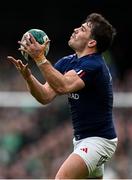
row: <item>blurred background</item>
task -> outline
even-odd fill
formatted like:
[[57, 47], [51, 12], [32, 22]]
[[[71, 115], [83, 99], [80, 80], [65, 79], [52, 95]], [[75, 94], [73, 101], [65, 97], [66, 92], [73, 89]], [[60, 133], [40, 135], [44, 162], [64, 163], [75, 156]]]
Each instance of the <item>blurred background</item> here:
[[[59, 97], [52, 103], [46, 106], [40, 104], [29, 94], [24, 80], [11, 63], [7, 59], [7, 54], [24, 60], [21, 54], [18, 50], [19, 46], [17, 42], [27, 30], [34, 28], [43, 29], [48, 35], [51, 40], [51, 45], [48, 57], [53, 64], [63, 56], [73, 53], [71, 49], [68, 47], [67, 42], [74, 28], [79, 27], [82, 22], [90, 13], [95, 12], [100, 13], [106, 17], [113, 25], [117, 31], [117, 36], [111, 49], [104, 54], [113, 77], [114, 98], [114, 119], [119, 139], [119, 143], [118, 148], [114, 156], [110, 162], [106, 164], [104, 178], [110, 179], [128, 179], [132, 178], [132, 104], [132, 75], [131, 42], [132, 23], [131, 18], [131, 6], [129, 1], [101, 0], [95, 0], [47, 1], [41, 1], [35, 2], [25, 1], [16, 2], [4, 0], [0, 8], [0, 178], [24, 179], [43, 178], [54, 178], [55, 174], [62, 163], [72, 151], [72, 130], [69, 109], [67, 101], [67, 97], [63, 96]], [[40, 82], [44, 82], [40, 72], [33, 62], [28, 62], [32, 72]]]

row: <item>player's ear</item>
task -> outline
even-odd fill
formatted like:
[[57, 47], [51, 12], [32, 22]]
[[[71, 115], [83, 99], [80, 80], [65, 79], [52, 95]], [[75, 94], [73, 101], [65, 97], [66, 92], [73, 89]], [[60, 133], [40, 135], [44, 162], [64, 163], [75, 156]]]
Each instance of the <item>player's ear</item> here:
[[96, 40], [92, 39], [88, 41], [88, 47], [90, 47], [91, 48], [96, 46], [97, 42]]

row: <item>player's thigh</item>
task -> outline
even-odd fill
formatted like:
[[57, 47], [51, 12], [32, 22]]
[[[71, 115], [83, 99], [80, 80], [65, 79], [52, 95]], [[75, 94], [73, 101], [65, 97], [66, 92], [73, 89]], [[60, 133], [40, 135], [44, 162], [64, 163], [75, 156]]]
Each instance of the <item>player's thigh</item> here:
[[79, 155], [72, 153], [65, 161], [60, 168], [56, 176], [56, 179], [86, 179], [88, 176], [88, 169], [84, 161]]

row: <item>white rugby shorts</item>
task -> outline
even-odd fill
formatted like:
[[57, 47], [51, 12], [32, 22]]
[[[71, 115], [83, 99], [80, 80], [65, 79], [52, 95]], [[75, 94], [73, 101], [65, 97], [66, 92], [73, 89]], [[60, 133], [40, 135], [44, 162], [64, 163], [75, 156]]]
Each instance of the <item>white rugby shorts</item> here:
[[77, 154], [83, 159], [87, 166], [88, 167], [89, 177], [93, 178], [103, 176], [104, 170], [104, 163], [111, 159], [116, 149], [118, 140], [117, 139], [117, 138], [111, 140], [99, 137], [90, 137], [79, 140], [75, 140], [75, 137], [73, 140], [74, 149], [73, 153]]

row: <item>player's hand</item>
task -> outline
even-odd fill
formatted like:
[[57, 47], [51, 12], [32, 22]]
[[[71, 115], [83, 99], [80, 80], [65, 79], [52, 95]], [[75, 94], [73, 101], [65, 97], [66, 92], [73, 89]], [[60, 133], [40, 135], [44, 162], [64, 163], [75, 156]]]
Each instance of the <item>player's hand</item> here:
[[13, 63], [19, 72], [21, 73], [25, 80], [27, 80], [31, 74], [31, 70], [28, 68], [28, 64], [23, 64], [21, 60], [19, 59], [15, 59], [15, 58], [11, 56], [7, 56], [7, 60], [8, 58], [12, 64]]
[[18, 50], [25, 52], [30, 55], [35, 62], [41, 61], [41, 60], [45, 58], [45, 55], [46, 49], [50, 40], [48, 40], [43, 44], [42, 45], [36, 41], [32, 34], [30, 32], [30, 38], [26, 37], [25, 36], [26, 43], [24, 43], [20, 41], [17, 42], [21, 45], [19, 49]]

